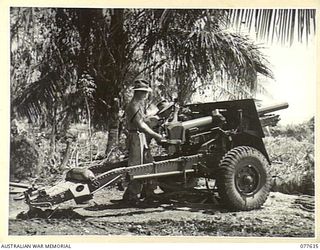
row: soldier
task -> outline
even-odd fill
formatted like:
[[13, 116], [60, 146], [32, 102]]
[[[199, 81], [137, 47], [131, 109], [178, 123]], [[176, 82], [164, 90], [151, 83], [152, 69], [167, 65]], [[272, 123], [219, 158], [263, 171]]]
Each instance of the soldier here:
[[172, 102], [167, 101], [169, 100], [163, 99], [157, 105], [158, 110], [157, 115], [162, 119], [164, 123], [173, 122], [174, 122], [178, 121], [178, 117], [179, 107], [178, 103]]
[[[128, 137], [129, 151], [128, 165], [131, 166], [136, 165], [140, 165], [145, 163], [152, 162], [152, 157], [150, 157], [150, 152], [147, 151], [148, 147], [146, 138], [146, 134], [150, 137], [155, 139], [158, 142], [164, 141], [164, 138], [159, 134], [155, 132], [145, 123], [144, 119], [143, 104], [147, 97], [149, 92], [153, 92], [148, 81], [141, 79], [135, 81], [133, 89], [134, 90], [134, 94], [132, 99], [125, 110], [129, 135]], [[136, 180], [132, 180], [129, 184], [123, 196], [124, 201], [136, 204], [139, 202], [139, 197], [138, 197], [141, 193], [143, 185], [140, 181]]]
[[[164, 99], [162, 100], [156, 104], [158, 110], [156, 114], [145, 118], [145, 122], [149, 125], [149, 127], [161, 134], [163, 134], [164, 130], [164, 125], [170, 122], [175, 122], [178, 120], [177, 116], [177, 112], [175, 112], [179, 110], [175, 108], [176, 106], [174, 102], [170, 102]], [[147, 142], [150, 142], [150, 138], [148, 136], [147, 138]]]

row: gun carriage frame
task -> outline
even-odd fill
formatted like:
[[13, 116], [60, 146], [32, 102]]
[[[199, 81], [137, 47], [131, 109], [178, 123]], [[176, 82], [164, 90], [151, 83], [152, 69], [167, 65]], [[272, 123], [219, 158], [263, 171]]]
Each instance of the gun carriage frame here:
[[[154, 178], [164, 183], [173, 182], [176, 178], [181, 179], [185, 185], [189, 177], [202, 177], [214, 179], [222, 203], [231, 210], [251, 210], [261, 207], [267, 199], [270, 189], [271, 181], [268, 170], [271, 163], [263, 141], [264, 134], [261, 123], [266, 124], [271, 112], [286, 108], [289, 104], [285, 103], [257, 110], [253, 99], [240, 100], [188, 105], [184, 108], [190, 109], [189, 118], [185, 121], [180, 121], [169, 124], [165, 127], [168, 140], [163, 146], [167, 149], [168, 154], [155, 157], [153, 163], [127, 167], [127, 160], [114, 163], [107, 163], [86, 168], [75, 168], [68, 171], [64, 182], [48, 189], [29, 189], [24, 193], [26, 202], [31, 208], [52, 209], [59, 204], [72, 199], [78, 203], [91, 199], [96, 192], [121, 180], [146, 179]], [[270, 116], [278, 120], [278, 116]]]

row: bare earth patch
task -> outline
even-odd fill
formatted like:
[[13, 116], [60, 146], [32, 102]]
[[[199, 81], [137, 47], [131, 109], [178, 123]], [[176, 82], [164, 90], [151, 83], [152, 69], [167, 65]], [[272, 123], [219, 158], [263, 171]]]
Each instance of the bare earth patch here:
[[174, 197], [165, 197], [161, 194], [157, 195], [155, 201], [146, 203], [136, 206], [130, 206], [117, 202], [121, 197], [123, 193], [114, 188], [107, 188], [95, 195], [94, 202], [86, 207], [80, 207], [74, 204], [66, 204], [58, 209], [47, 218], [36, 217], [28, 218], [21, 212], [28, 210], [28, 206], [21, 201], [15, 201], [10, 197], [9, 235], [108, 235], [173, 236], [230, 236], [261, 237], [315, 237], [315, 231], [314, 196], [287, 195], [280, 193], [271, 193], [267, 201], [261, 209], [252, 211], [230, 212], [213, 202], [201, 203], [190, 202], [192, 197], [182, 198], [178, 196]]

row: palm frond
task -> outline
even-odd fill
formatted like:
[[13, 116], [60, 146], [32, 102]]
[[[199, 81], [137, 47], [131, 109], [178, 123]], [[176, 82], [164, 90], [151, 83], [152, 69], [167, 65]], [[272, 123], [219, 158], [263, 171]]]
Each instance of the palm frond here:
[[[224, 11], [210, 10], [210, 13], [199, 9], [199, 13], [189, 16], [186, 10], [165, 10], [162, 14], [161, 22], [165, 22], [165, 30], [161, 24], [159, 29], [154, 28], [144, 49], [145, 54], [149, 56], [145, 62], [150, 65], [154, 60], [160, 60], [164, 54], [167, 62], [164, 65], [171, 73], [179, 85], [184, 84], [179, 89], [181, 95], [185, 97], [196, 90], [191, 88], [193, 83], [199, 81], [208, 83], [208, 75], [221, 72], [220, 77], [225, 79], [226, 74], [232, 81], [232, 82], [252, 90], [256, 90], [256, 82], [257, 72], [268, 77], [272, 77], [272, 72], [268, 67], [268, 63], [260, 51], [260, 48], [256, 45], [247, 37], [234, 33], [223, 31], [219, 25], [221, 15], [225, 15]], [[229, 18], [239, 21], [241, 17], [249, 22], [254, 18], [255, 12], [251, 10], [239, 10], [235, 16]], [[260, 14], [261, 24], [265, 34], [270, 28], [267, 23], [272, 13], [268, 12], [267, 18]], [[189, 85], [185, 86], [186, 81]], [[150, 53], [153, 49], [154, 53]]]
[[239, 31], [243, 25], [250, 30], [253, 28], [258, 38], [266, 41], [286, 43], [292, 44], [294, 40], [301, 42], [305, 41], [308, 42], [310, 36], [314, 35], [316, 31], [316, 21], [315, 19], [316, 9], [236, 9], [232, 10], [229, 10], [229, 17], [231, 25], [235, 25]]
[[18, 113], [19, 114], [28, 118], [29, 120], [34, 121], [38, 117], [39, 117], [45, 108], [45, 105], [52, 105], [57, 98], [59, 94], [56, 81], [57, 81], [57, 76], [53, 73], [49, 73], [41, 79], [30, 84], [22, 91], [18, 94], [16, 98], [12, 102], [12, 106], [15, 107]]
[[[273, 77], [271, 70], [268, 67], [268, 63], [261, 52], [259, 47], [252, 42], [248, 37], [232, 33], [222, 31], [215, 34], [211, 43], [215, 43], [214, 49], [216, 49], [212, 52], [212, 56], [217, 55], [219, 56], [218, 60], [215, 64], [216, 68], [220, 65], [219, 61], [223, 61], [227, 72], [235, 68], [239, 70], [240, 69], [247, 74], [251, 75], [255, 73], [259, 73], [268, 77]], [[222, 69], [217, 68], [218, 71]]]

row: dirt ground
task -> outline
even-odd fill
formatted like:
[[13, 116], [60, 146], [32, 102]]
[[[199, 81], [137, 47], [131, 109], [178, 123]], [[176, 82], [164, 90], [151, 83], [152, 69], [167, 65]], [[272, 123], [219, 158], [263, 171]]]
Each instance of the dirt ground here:
[[28, 210], [27, 205], [22, 201], [13, 200], [14, 196], [10, 196], [9, 235], [119, 235], [124, 236], [131, 235], [138, 236], [230, 236], [263, 237], [315, 237], [315, 229], [314, 196], [293, 195], [271, 192], [265, 204], [261, 209], [250, 211], [231, 212], [222, 207], [213, 199], [207, 199], [208, 195], [204, 190], [188, 193], [165, 194], [158, 192], [153, 201], [145, 202], [136, 206], [128, 206], [119, 202], [123, 193], [115, 188], [106, 188], [95, 195], [94, 199], [85, 207], [77, 205], [72, 202], [63, 205], [45, 218], [34, 217], [29, 219], [24, 212]]

